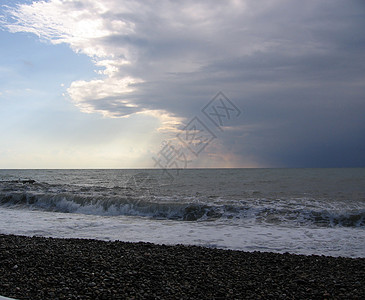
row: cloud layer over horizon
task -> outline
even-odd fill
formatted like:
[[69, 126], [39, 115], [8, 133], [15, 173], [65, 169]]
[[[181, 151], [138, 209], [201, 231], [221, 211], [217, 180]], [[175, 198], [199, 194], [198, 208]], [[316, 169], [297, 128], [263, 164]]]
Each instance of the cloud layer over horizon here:
[[41, 40], [56, 45], [66, 43], [74, 52], [88, 55], [95, 67], [95, 78], [74, 80], [67, 88], [67, 94], [82, 112], [99, 113], [108, 118], [125, 117], [138, 114], [156, 117], [162, 122], [162, 129], [173, 132], [173, 127], [196, 116], [205, 105], [220, 89], [245, 112], [240, 119], [232, 120], [231, 128], [221, 135], [219, 151], [229, 151], [238, 167], [248, 165], [250, 159], [256, 166], [324, 166], [365, 166], [365, 117], [365, 3], [361, 1], [244, 1], [234, 0], [221, 2], [203, 1], [174, 1], [50, 0], [8, 7], [0, 20], [1, 27], [13, 33], [25, 32], [37, 35]]

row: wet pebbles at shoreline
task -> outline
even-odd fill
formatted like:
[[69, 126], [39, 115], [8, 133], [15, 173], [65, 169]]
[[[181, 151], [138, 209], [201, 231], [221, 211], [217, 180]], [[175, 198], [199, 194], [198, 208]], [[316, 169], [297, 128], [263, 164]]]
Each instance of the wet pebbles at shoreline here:
[[365, 258], [349, 258], [284, 254], [257, 252], [247, 252], [215, 249], [184, 245], [169, 246], [144, 243], [109, 242], [81, 239], [59, 239], [39, 237], [28, 237], [9, 235], [0, 235], [0, 295], [20, 299], [190, 299], [223, 299], [227, 298], [252, 299], [365, 299]]

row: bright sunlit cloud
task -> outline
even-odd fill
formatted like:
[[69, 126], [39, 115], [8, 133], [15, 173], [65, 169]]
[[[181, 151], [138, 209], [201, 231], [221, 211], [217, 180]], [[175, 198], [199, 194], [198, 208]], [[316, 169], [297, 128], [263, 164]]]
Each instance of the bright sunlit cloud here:
[[[82, 80], [73, 82], [67, 91], [75, 104], [84, 112], [99, 112], [109, 117], [126, 116], [138, 112], [154, 110], [171, 114], [178, 113], [170, 110], [163, 104], [168, 101], [169, 95], [153, 104], [148, 100], [151, 85], [167, 83], [170, 76], [175, 81], [184, 83], [186, 74], [198, 73], [217, 59], [221, 59], [228, 54], [234, 56], [252, 51], [258, 47], [242, 43], [239, 48], [227, 47], [235, 37], [223, 39], [225, 31], [232, 31], [232, 35], [237, 36], [234, 31], [240, 30], [238, 20], [249, 17], [245, 4], [234, 1], [213, 5], [208, 2], [197, 3], [188, 1], [174, 4], [169, 1], [161, 1], [157, 3], [129, 1], [100, 1], [96, 0], [80, 1], [68, 1], [52, 0], [47, 2], [41, 1], [20, 5], [14, 8], [8, 8], [8, 17], [12, 21], [3, 25], [11, 32], [27, 32], [36, 34], [40, 39], [56, 44], [67, 43], [74, 51], [88, 55], [99, 69], [100, 78], [89, 81]], [[156, 91], [152, 92], [150, 97], [156, 97]], [[211, 57], [206, 55], [208, 48], [210, 53]], [[138, 91], [135, 96], [129, 94]]]

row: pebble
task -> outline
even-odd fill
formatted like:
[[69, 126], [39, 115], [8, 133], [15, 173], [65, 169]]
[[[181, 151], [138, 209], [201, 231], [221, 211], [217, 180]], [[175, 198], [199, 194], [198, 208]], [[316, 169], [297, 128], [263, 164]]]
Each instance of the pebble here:
[[215, 249], [193, 246], [178, 245], [174, 246], [156, 245], [149, 243], [106, 242], [94, 240], [78, 239], [60, 239], [37, 237], [26, 237], [10, 235], [0, 235], [0, 294], [15, 299], [175, 299], [327, 299], [340, 298], [365, 299], [365, 258], [352, 259], [339, 257], [313, 256], [256, 252], [247, 252]]

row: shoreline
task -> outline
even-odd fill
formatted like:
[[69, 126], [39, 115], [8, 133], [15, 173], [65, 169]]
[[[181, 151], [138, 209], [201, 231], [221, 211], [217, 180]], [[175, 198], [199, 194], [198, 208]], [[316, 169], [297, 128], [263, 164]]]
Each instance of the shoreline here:
[[139, 242], [135, 243], [116, 241], [111, 242], [83, 239], [65, 239], [8, 235], [0, 234], [0, 295], [17, 299], [140, 299], [147, 298], [192, 299], [232, 298], [251, 299], [297, 299], [309, 298], [322, 299], [365, 299], [365, 258], [351, 258], [311, 255], [282, 254], [267, 252], [251, 252], [206, 248], [198, 246], [174, 245], [170, 246]]

